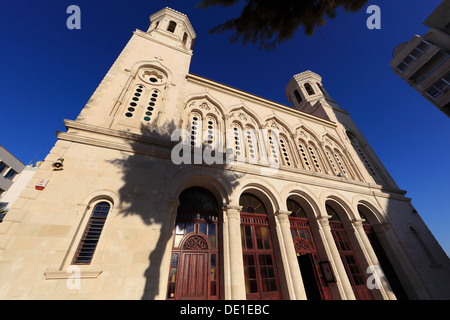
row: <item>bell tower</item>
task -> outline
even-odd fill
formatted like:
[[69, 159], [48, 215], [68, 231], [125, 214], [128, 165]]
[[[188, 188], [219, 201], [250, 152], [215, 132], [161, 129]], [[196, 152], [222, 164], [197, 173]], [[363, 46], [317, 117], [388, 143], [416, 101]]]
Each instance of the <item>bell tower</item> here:
[[76, 120], [85, 124], [142, 135], [152, 135], [156, 129], [169, 126], [174, 127], [178, 125], [180, 115], [178, 99], [183, 95], [186, 84], [186, 76], [189, 72], [196, 35], [187, 15], [167, 7], [150, 16], [148, 30], [135, 30], [132, 36]]
[[335, 101], [331, 98], [322, 85], [322, 77], [314, 72], [308, 70], [308, 71], [303, 72], [296, 75], [290, 80], [286, 87], [286, 94], [288, 101], [292, 104], [295, 109], [329, 120], [330, 118], [325, 108], [332, 108], [340, 109]]
[[173, 9], [167, 7], [150, 16], [150, 21], [147, 33], [149, 35], [156, 41], [163, 42], [169, 45], [190, 50], [193, 50], [196, 35], [187, 16]]

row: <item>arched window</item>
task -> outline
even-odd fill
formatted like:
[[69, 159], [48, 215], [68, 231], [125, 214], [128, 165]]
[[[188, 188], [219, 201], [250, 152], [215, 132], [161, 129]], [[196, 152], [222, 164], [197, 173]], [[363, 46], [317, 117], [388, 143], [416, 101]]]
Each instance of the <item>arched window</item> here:
[[279, 157], [279, 153], [278, 138], [277, 140], [278, 135], [271, 131], [269, 134], [268, 138], [269, 144], [269, 149], [267, 150], [270, 150], [268, 155], [269, 159], [270, 162], [270, 160], [272, 161], [276, 164], [279, 164], [280, 162]]
[[253, 213], [265, 215], [267, 214], [266, 208], [259, 198], [249, 193], [244, 193], [240, 198], [239, 205], [243, 207], [241, 210], [241, 212], [249, 213]]
[[74, 258], [72, 264], [82, 265], [86, 265], [91, 263], [94, 254], [102, 232], [105, 222], [111, 207], [108, 202], [101, 202], [96, 204], [93, 210], [91, 215], [78, 247]]
[[170, 33], [174, 33], [175, 29], [176, 29], [177, 23], [173, 21], [170, 21], [168, 26], [167, 31], [172, 32]]
[[339, 151], [335, 150], [333, 153], [334, 156], [339, 169], [344, 176], [348, 175], [347, 174], [347, 171], [345, 167], [345, 164], [342, 158], [342, 156]]
[[300, 158], [303, 165], [304, 169], [311, 170], [312, 170], [311, 164], [309, 159], [308, 158], [306, 146], [305, 142], [299, 139], [298, 144], [300, 154]]
[[239, 205], [243, 207], [241, 210], [241, 236], [243, 251], [245, 286], [247, 299], [281, 299], [281, 294], [279, 288], [279, 284], [278, 275], [271, 237], [271, 231], [265, 206], [259, 198], [249, 193], [243, 193], [240, 198]]
[[306, 90], [309, 95], [314, 95], [315, 93], [312, 87], [309, 83], [305, 83], [304, 86]]
[[126, 110], [125, 111], [125, 117], [129, 118], [133, 118], [138, 111], [140, 103], [144, 94], [145, 87], [141, 84], [140, 84], [136, 86], [135, 87], [131, 97]]
[[283, 164], [287, 166], [293, 166], [293, 163], [291, 157], [289, 145], [289, 140], [285, 138], [286, 137], [280, 135], [279, 141], [280, 145], [280, 149], [282, 161]]
[[244, 145], [242, 136], [243, 136], [242, 130], [240, 126], [234, 122], [233, 127], [233, 141], [234, 153], [237, 158], [243, 160], [245, 156], [245, 145]]
[[180, 204], [177, 211], [176, 225], [173, 231], [172, 256], [170, 265], [167, 292], [167, 299], [219, 299], [219, 250], [218, 207], [216, 199], [208, 190], [198, 187], [192, 187], [182, 192], [179, 198]]
[[145, 122], [149, 122], [155, 117], [156, 113], [156, 109], [159, 105], [160, 97], [160, 91], [156, 89], [152, 89], [150, 93], [150, 97], [148, 99], [148, 105], [146, 106], [146, 110], [144, 111], [143, 120]]
[[317, 149], [314, 144], [310, 143], [309, 143], [308, 147], [308, 151], [312, 160], [312, 165], [313, 165], [315, 170], [319, 172], [322, 172], [321, 163], [319, 155]]
[[245, 133], [245, 134], [247, 145], [248, 158], [250, 163], [256, 163], [257, 159], [257, 149], [258, 143], [257, 134], [254, 128], [250, 127], [247, 127]]
[[297, 103], [301, 103], [302, 102], [302, 98], [299, 92], [297, 91], [299, 90], [295, 90], [294, 93], [294, 95], [297, 101]]
[[191, 145], [196, 147], [200, 147], [202, 143], [202, 134], [203, 130], [202, 125], [202, 118], [200, 114], [195, 112], [192, 112], [190, 116], [189, 123], [190, 121], [190, 129]]
[[367, 152], [364, 147], [360, 143], [358, 138], [352, 133], [348, 131], [346, 133], [354, 149], [358, 155], [362, 163], [363, 163], [367, 170], [370, 175], [378, 182], [382, 182], [383, 181], [379, 178], [375, 172], [373, 164]]
[[328, 96], [328, 95], [321, 84], [320, 83], [316, 83], [317, 87], [319, 88], [323, 95]]
[[216, 118], [209, 116], [206, 119], [206, 126], [203, 136], [204, 134], [204, 143], [213, 146], [215, 150], [217, 146], [217, 139], [216, 135], [218, 131]]

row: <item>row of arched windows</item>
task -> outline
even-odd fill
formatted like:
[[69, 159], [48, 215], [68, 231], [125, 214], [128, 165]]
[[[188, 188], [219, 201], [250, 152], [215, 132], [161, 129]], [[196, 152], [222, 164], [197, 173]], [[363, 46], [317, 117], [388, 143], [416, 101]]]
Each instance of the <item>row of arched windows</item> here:
[[[323, 137], [324, 141], [320, 142], [311, 134], [302, 129], [297, 130], [303, 134], [293, 138], [281, 125], [276, 124], [277, 128], [270, 127], [268, 122], [267, 130], [256, 129], [256, 125], [249, 123], [243, 124], [234, 120], [231, 124], [231, 135], [224, 133], [224, 124], [218, 121], [216, 116], [210, 113], [204, 114], [198, 111], [192, 111], [188, 119], [188, 127], [190, 131], [190, 145], [198, 147], [211, 145], [215, 148], [232, 148], [236, 161], [252, 163], [264, 163], [270, 161], [278, 165], [345, 177], [354, 180], [362, 180], [361, 174], [353, 166], [350, 156], [337, 140], [328, 135]], [[229, 138], [233, 141], [225, 141]], [[359, 151], [363, 152], [360, 147]]]

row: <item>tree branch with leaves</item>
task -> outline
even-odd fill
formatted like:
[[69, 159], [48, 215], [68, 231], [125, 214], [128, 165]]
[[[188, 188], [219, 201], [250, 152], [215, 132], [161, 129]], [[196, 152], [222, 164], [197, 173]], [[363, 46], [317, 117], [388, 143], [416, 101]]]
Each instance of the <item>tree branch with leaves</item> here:
[[[210, 30], [210, 33], [215, 34], [230, 31], [234, 32], [230, 39], [231, 42], [237, 42], [241, 37], [243, 46], [247, 43], [258, 44], [260, 49], [273, 49], [282, 42], [291, 39], [297, 29], [302, 25], [306, 35], [312, 36], [319, 27], [324, 26], [327, 20], [335, 18], [337, 8], [342, 7], [345, 12], [358, 12], [367, 2], [367, 0], [280, 0], [276, 1], [260, 0], [244, 0], [248, 3], [244, 7], [240, 17], [229, 20], [222, 24], [217, 26]], [[236, 5], [239, 0], [203, 0], [196, 6], [200, 8], [207, 8], [219, 5], [224, 7]]]

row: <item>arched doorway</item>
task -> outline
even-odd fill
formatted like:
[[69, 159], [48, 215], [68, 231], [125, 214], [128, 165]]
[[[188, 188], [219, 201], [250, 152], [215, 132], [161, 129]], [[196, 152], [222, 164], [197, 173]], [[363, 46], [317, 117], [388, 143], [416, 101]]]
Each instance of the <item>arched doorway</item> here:
[[239, 205], [242, 206], [241, 213], [241, 235], [243, 252], [244, 272], [245, 278], [246, 296], [247, 300], [278, 300], [282, 298], [279, 282], [278, 275], [271, 234], [266, 208], [260, 199], [254, 195], [249, 193], [243, 193], [240, 198]]
[[173, 241], [167, 293], [167, 299], [190, 300], [211, 300], [219, 299], [219, 244], [218, 207], [216, 199], [208, 190], [198, 187], [193, 187], [181, 192], [179, 199], [180, 203], [177, 212], [176, 223], [173, 233]]
[[369, 219], [366, 217], [370, 217], [374, 214], [368, 208], [362, 205], [358, 205], [358, 212], [361, 218], [364, 220], [363, 225], [364, 230], [369, 240], [373, 250], [388, 281], [398, 301], [399, 300], [408, 300], [408, 297], [391, 263], [370, 223]]
[[296, 252], [304, 287], [308, 300], [332, 300], [332, 296], [326, 283], [319, 264], [319, 258], [316, 245], [312, 235], [310, 226], [304, 209], [302, 205], [293, 199], [287, 199], [287, 210], [292, 212], [289, 217], [290, 227]]
[[326, 210], [328, 215], [331, 216], [329, 220], [330, 228], [342, 261], [351, 285], [354, 293], [357, 300], [374, 300], [366, 284], [366, 280], [351, 244], [340, 217], [334, 208], [330, 204], [326, 204]]

